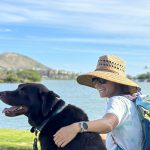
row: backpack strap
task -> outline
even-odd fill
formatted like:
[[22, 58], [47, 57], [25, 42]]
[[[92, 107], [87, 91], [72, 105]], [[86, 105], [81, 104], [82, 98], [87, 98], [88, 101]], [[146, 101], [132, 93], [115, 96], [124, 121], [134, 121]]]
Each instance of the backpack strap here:
[[149, 129], [150, 123], [147, 119], [143, 119], [143, 122], [145, 126], [145, 137], [146, 143], [145, 150], [149, 150]]
[[150, 100], [149, 102], [150, 98], [147, 94], [146, 96], [144, 95], [140, 95], [138, 96], [137, 97], [135, 103], [137, 107], [138, 111], [140, 114], [140, 115], [142, 122], [144, 131], [145, 141], [145, 150], [149, 150], [150, 142], [149, 144], [150, 140]]
[[118, 145], [117, 146], [114, 150], [123, 150], [123, 148], [122, 148], [117, 144], [115, 139], [114, 138], [112, 134], [111, 135], [111, 136], [113, 140], [114, 144]]
[[149, 145], [150, 146], [149, 140], [150, 142], [150, 101], [147, 100], [150, 100], [150, 97], [149, 96], [141, 95], [137, 95], [135, 99], [130, 97], [125, 95], [126, 98], [134, 102], [137, 108], [139, 116], [140, 116], [141, 121], [144, 135], [144, 142], [145, 144], [143, 146], [143, 150], [150, 150], [150, 149]]
[[136, 101], [136, 105], [142, 107], [146, 110], [150, 111], [150, 101], [148, 100], [150, 100], [149, 97], [150, 96], [141, 97], [143, 96], [137, 96]]

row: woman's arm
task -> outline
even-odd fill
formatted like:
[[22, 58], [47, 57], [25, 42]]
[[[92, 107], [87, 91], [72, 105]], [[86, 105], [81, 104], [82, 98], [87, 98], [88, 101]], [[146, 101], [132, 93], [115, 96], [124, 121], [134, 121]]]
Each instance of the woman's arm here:
[[101, 137], [104, 144], [105, 146], [107, 134], [100, 134], [100, 138]]
[[110, 113], [106, 114], [105, 114], [103, 118], [98, 120], [87, 122], [88, 126], [88, 130], [87, 131], [100, 133], [103, 134], [110, 132], [117, 126], [119, 122], [117, 117], [114, 115]]
[[[103, 118], [102, 119], [94, 120], [96, 121], [91, 121], [87, 122], [88, 126], [88, 127], [87, 131], [92, 132], [102, 133], [106, 133], [110, 132], [117, 126], [118, 122], [119, 122], [117, 117], [114, 115], [110, 113], [109, 114], [105, 114]], [[79, 123], [74, 123], [70, 125], [62, 128], [56, 132], [56, 134], [54, 136], [54, 140], [55, 144], [59, 147], [63, 147], [69, 143], [70, 141], [74, 139], [76, 135], [80, 132], [80, 128]]]

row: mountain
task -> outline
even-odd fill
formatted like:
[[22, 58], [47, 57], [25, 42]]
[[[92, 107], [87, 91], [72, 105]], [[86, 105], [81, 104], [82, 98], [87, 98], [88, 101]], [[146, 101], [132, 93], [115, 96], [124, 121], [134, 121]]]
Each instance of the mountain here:
[[0, 55], [0, 67], [1, 69], [10, 70], [15, 70], [26, 69], [41, 70], [46, 70], [51, 69], [46, 66], [26, 56], [20, 54], [14, 53], [3, 53], [1, 54]]
[[60, 70], [52, 69], [42, 64], [37, 61], [33, 60], [33, 59], [23, 55], [16, 53], [11, 53], [7, 52], [9, 53], [4, 53], [0, 54], [0, 71], [2, 71], [1, 78], [4, 78], [6, 75], [3, 73], [11, 70], [12, 71], [26, 70], [28, 69], [35, 70], [39, 72], [43, 78], [58, 79], [74, 79], [79, 75], [76, 73], [64, 70]]

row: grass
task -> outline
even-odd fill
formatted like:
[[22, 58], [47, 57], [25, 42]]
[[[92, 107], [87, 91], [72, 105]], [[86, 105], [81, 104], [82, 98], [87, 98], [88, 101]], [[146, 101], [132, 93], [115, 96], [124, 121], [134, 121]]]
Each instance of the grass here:
[[[10, 129], [0, 129], [0, 150], [32, 150], [33, 141], [34, 139], [34, 133], [33, 135], [30, 131], [26, 130], [22, 130]], [[38, 143], [39, 145], [39, 142]]]

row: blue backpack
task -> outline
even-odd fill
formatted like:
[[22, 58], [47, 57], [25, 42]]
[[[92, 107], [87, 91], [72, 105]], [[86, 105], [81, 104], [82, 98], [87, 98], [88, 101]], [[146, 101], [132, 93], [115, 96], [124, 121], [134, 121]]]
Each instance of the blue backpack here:
[[138, 110], [141, 120], [143, 128], [145, 140], [144, 146], [144, 150], [150, 150], [150, 96], [148, 95], [138, 95], [135, 100], [134, 100]]

